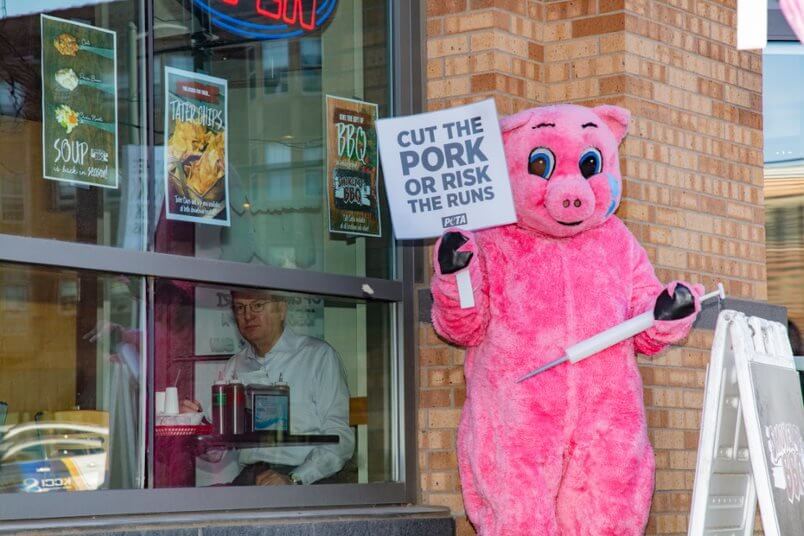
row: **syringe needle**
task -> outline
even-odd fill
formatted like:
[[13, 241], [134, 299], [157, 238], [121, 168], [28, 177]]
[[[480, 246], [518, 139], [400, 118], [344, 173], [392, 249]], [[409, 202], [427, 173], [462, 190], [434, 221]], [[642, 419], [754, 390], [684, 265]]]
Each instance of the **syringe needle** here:
[[524, 376], [518, 379], [516, 383], [520, 383], [538, 374], [556, 366], [568, 360], [568, 356], [565, 355], [546, 364], [530, 372]]

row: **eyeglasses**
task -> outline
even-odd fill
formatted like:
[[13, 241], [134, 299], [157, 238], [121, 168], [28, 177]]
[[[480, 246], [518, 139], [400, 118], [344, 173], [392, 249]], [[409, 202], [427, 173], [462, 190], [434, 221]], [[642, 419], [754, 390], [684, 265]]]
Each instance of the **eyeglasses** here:
[[253, 314], [258, 314], [263, 312], [267, 306], [277, 304], [281, 302], [275, 301], [256, 301], [251, 303], [238, 303], [234, 304], [233, 308], [235, 315], [240, 316], [244, 316], [249, 309]]

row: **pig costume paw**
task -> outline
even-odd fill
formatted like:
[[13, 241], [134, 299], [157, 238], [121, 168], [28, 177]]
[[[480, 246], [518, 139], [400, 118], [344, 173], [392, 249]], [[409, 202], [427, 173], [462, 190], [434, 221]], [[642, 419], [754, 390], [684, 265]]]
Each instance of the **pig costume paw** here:
[[[500, 121], [517, 218], [516, 224], [474, 232], [453, 230], [437, 242], [433, 254], [433, 324], [438, 333], [453, 343], [468, 347], [464, 366], [467, 394], [457, 435], [458, 462], [465, 508], [479, 535], [641, 535], [645, 531], [654, 484], [654, 456], [648, 439], [641, 380], [634, 352], [653, 354], [686, 336], [700, 308], [701, 286], [661, 285], [644, 249], [615, 214], [623, 193], [617, 148], [628, 130], [630, 112], [615, 106], [586, 107], [563, 105], [529, 109]], [[647, 311], [660, 311], [662, 319], [647, 331], [575, 364], [558, 366], [519, 385], [517, 378], [563, 354], [566, 348]], [[474, 289], [475, 307], [461, 308], [456, 275], [468, 270]]]
[[700, 297], [706, 292], [702, 284], [691, 285], [685, 282], [675, 281], [667, 285], [664, 292], [656, 299], [657, 303], [654, 307], [654, 312], [656, 312], [659, 300], [662, 295], [673, 297], [677, 295], [676, 291], [679, 284], [690, 290], [692, 303], [688, 314], [676, 319], [660, 319], [659, 315], [654, 314], [657, 319], [653, 327], [635, 337], [635, 344], [638, 351], [646, 355], [654, 355], [662, 351], [669, 345], [680, 341], [688, 335], [697, 316], [701, 309]]
[[[438, 332], [451, 342], [463, 346], [474, 346], [480, 343], [484, 335], [489, 318], [488, 309], [488, 291], [483, 264], [473, 233], [464, 230], [450, 229], [437, 241], [433, 250], [433, 264], [435, 272], [431, 282], [431, 289], [435, 305], [432, 312], [432, 321]], [[463, 269], [468, 270], [473, 289], [475, 306], [467, 309], [461, 308], [456, 273]]]

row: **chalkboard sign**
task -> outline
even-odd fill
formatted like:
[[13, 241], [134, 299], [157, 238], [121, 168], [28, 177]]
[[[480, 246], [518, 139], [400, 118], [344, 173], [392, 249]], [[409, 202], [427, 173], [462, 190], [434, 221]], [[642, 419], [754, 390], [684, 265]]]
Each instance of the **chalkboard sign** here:
[[747, 536], [753, 532], [755, 504], [759, 502], [764, 533], [768, 536], [801, 534], [804, 526], [804, 444], [801, 439], [804, 428], [804, 410], [798, 377], [785, 328], [782, 324], [744, 315], [734, 311], [722, 311], [718, 321], [707, 380], [689, 531], [690, 535], [738, 534]]
[[801, 439], [804, 428], [804, 411], [798, 376], [785, 328], [780, 324], [751, 317], [748, 321], [750, 337], [740, 325], [733, 325], [731, 329], [735, 347], [748, 348], [744, 351], [735, 351], [739, 389], [744, 403], [744, 416], [752, 465], [765, 535], [791, 535], [804, 533], [804, 444]]

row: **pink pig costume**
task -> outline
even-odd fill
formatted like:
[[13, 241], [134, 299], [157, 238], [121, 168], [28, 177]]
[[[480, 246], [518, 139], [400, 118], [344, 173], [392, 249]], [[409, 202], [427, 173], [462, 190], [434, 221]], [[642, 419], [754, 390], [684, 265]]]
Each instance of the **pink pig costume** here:
[[[617, 147], [627, 132], [630, 112], [614, 106], [587, 108], [570, 104], [530, 109], [500, 121], [518, 219], [515, 224], [462, 235], [468, 240], [456, 251], [473, 253], [468, 265], [474, 288], [475, 308], [460, 308], [455, 274], [442, 274], [437, 258], [432, 282], [434, 327], [445, 338], [468, 349], [465, 361], [467, 395], [458, 432], [458, 456], [465, 509], [480, 535], [632, 535], [644, 533], [654, 485], [654, 458], [647, 434], [641, 382], [634, 351], [652, 356], [689, 333], [695, 315], [672, 321], [658, 321], [653, 328], [574, 365], [564, 364], [517, 385], [516, 380], [531, 370], [563, 354], [563, 349], [650, 309], [663, 289], [644, 250], [614, 213], [622, 195]], [[702, 287], [691, 287], [697, 314]], [[666, 288], [673, 297], [676, 283]], [[443, 237], [434, 249], [437, 257]]]

